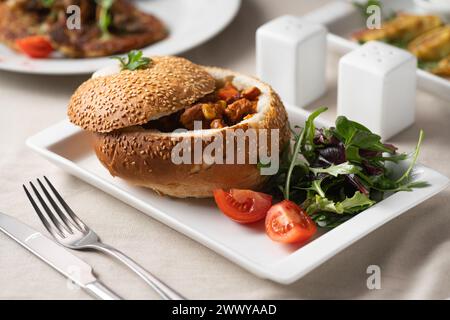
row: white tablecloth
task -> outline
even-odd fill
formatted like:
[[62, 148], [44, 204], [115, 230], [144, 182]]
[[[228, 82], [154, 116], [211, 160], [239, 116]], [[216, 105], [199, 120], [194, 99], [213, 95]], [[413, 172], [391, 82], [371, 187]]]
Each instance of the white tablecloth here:
[[[166, 282], [191, 299], [223, 298], [228, 299], [270, 299], [353, 298], [360, 299], [399, 298], [444, 298], [450, 296], [450, 189], [445, 191], [370, 234], [325, 263], [294, 284], [286, 286], [260, 279], [208, 249], [97, 189], [69, 175], [35, 154], [25, 146], [24, 142], [27, 137], [65, 118], [67, 101], [73, 91], [86, 77], [57, 77], [26, 75], [0, 72], [0, 211], [14, 216], [39, 230], [43, 229], [22, 191], [21, 184], [31, 179], [45, 174], [51, 177], [70, 203], [75, 205], [82, 218], [107, 242], [127, 253]], [[284, 0], [244, 0], [240, 13], [231, 25], [215, 39], [183, 55], [197, 63], [220, 66], [251, 74], [255, 73], [254, 31], [259, 25], [282, 14], [303, 14], [328, 1]], [[67, 289], [66, 280], [56, 272], [2, 233], [0, 233], [0, 298], [65, 299], [82, 299], [90, 297], [82, 291]], [[419, 127], [425, 129], [426, 137], [420, 158], [420, 162], [450, 176], [450, 103], [420, 91], [417, 97], [417, 120], [415, 125], [391, 140], [404, 151], [414, 148]], [[98, 253], [79, 252], [75, 253], [93, 266], [100, 279], [126, 298], [153, 299], [158, 297], [145, 284], [123, 266]], [[329, 93], [310, 108], [325, 105], [332, 107], [327, 117], [333, 118], [336, 95], [336, 66], [338, 57], [331, 55], [328, 64]], [[368, 290], [366, 268], [373, 264], [381, 267], [381, 290]]]

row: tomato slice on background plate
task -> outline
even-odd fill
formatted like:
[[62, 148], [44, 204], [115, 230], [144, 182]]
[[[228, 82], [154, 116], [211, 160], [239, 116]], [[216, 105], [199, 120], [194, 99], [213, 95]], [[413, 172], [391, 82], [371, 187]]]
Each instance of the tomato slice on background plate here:
[[24, 53], [29, 56], [33, 58], [46, 58], [53, 52], [53, 48], [50, 42], [46, 37], [37, 35], [35, 36], [31, 36], [23, 38], [16, 40], [16, 44], [19, 49]]
[[214, 197], [217, 205], [224, 214], [236, 222], [245, 224], [259, 221], [265, 218], [268, 211], [272, 204], [272, 196], [262, 193], [249, 190], [232, 189], [228, 192], [221, 189], [214, 190]]
[[315, 223], [306, 213], [303, 209], [293, 202], [288, 200], [285, 200], [271, 207], [267, 214], [265, 222], [266, 232], [271, 239], [278, 242], [287, 243], [293, 243], [302, 244], [309, 240], [317, 231], [317, 227]]

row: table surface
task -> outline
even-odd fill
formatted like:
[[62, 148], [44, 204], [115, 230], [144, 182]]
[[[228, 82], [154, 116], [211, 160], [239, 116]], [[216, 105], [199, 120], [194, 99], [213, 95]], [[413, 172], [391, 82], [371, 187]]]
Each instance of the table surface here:
[[[438, 299], [450, 297], [450, 188], [368, 235], [293, 284], [286, 286], [260, 279], [208, 249], [103, 192], [66, 173], [35, 154], [25, 146], [24, 142], [27, 137], [65, 118], [67, 102], [72, 92], [87, 76], [61, 77], [39, 76], [0, 72], [0, 211], [11, 215], [39, 230], [44, 230], [22, 191], [21, 184], [44, 174], [52, 178], [67, 200], [104, 241], [122, 250], [190, 299], [347, 299], [379, 299], [383, 298], [406, 299], [412, 298]], [[182, 55], [198, 63], [221, 66], [250, 74], [255, 74], [255, 59], [254, 32], [259, 25], [282, 14], [303, 14], [327, 2], [299, 0], [244, 0], [240, 12], [231, 25], [214, 39]], [[0, 299], [89, 299], [88, 294], [67, 285], [67, 281], [56, 272], [2, 233], [0, 233]], [[426, 137], [420, 157], [420, 162], [450, 177], [450, 103], [423, 92], [417, 92], [417, 119], [415, 125], [390, 140], [404, 151], [413, 150], [420, 127], [426, 131]], [[75, 252], [93, 267], [100, 279], [127, 299], [158, 299], [157, 295], [125, 267], [105, 256], [94, 252]], [[330, 54], [328, 61], [328, 94], [308, 108], [326, 105], [332, 108], [327, 117], [335, 117], [337, 56]], [[367, 289], [368, 265], [378, 265], [381, 269], [381, 290]]]

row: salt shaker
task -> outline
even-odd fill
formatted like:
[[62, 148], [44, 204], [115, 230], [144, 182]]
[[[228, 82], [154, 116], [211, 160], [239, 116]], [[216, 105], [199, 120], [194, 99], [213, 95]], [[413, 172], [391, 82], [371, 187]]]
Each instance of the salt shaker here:
[[326, 90], [325, 74], [326, 60], [326, 37], [327, 31], [324, 26], [294, 16], [286, 15], [275, 19], [259, 27], [256, 33], [256, 56], [258, 77], [263, 81], [269, 83], [278, 92], [285, 103], [303, 107], [320, 97]]
[[415, 57], [406, 50], [402, 50], [381, 42], [369, 42], [341, 58], [339, 64], [338, 89], [338, 114], [345, 116], [364, 125], [384, 139], [388, 139], [414, 123], [415, 113], [416, 73], [417, 61]]

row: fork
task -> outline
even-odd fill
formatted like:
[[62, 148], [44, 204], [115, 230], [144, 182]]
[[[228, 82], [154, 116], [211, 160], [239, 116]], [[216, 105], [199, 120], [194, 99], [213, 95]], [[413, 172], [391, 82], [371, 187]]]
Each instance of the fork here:
[[[54, 196], [51, 195], [43, 183], [38, 178], [37, 181], [47, 200], [55, 212], [52, 211], [35, 186], [31, 181], [29, 183], [35, 195], [48, 217], [45, 217], [28, 190], [24, 184], [23, 186], [24, 190], [35, 211], [47, 230], [56, 240], [60, 244], [71, 249], [77, 250], [92, 249], [100, 251], [116, 258], [137, 274], [141, 278], [159, 294], [164, 300], [184, 300], [185, 298], [176, 292], [123, 253], [109, 245], [102, 243], [96, 233], [91, 229], [78, 217], [64, 200], [48, 179], [44, 176], [45, 181], [50, 188]], [[58, 200], [60, 205], [56, 204]]]

